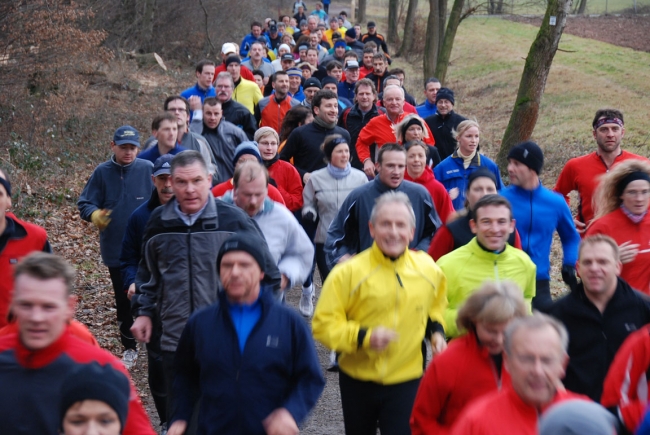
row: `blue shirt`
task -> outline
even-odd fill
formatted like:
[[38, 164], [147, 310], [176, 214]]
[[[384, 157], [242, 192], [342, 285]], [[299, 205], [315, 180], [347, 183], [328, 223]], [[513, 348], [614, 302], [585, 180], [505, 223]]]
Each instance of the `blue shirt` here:
[[[155, 162], [161, 155], [159, 150], [158, 145], [156, 145], [141, 153], [137, 157], [141, 159], [147, 160], [155, 164]], [[174, 148], [170, 150], [167, 154], [175, 155], [187, 149], [177, 144]]]
[[243, 353], [246, 342], [253, 328], [261, 318], [262, 308], [258, 297], [255, 302], [249, 305], [245, 304], [235, 304], [228, 302], [228, 310], [237, 334], [240, 351]]
[[421, 118], [425, 118], [432, 115], [436, 114], [437, 110], [437, 106], [434, 104], [430, 103], [427, 98], [423, 104], [416, 107], [416, 110]]

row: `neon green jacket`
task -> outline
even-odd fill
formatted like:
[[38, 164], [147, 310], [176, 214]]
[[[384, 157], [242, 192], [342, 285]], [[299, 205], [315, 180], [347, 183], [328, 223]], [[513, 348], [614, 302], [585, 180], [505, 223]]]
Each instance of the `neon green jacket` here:
[[515, 282], [522, 289], [529, 308], [536, 291], [536, 266], [525, 252], [506, 244], [506, 249], [499, 254], [486, 251], [479, 246], [475, 236], [468, 244], [455, 250], [439, 259], [437, 263], [446, 275], [448, 288], [447, 297], [448, 304], [444, 316], [446, 324], [445, 331], [448, 337], [455, 337], [460, 335], [456, 323], [458, 309], [462, 306], [465, 301], [486, 280], [499, 281], [507, 280]]

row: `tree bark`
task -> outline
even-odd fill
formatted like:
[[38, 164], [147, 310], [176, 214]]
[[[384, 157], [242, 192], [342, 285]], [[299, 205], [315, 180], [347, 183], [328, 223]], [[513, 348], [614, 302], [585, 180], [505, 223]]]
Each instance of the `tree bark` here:
[[423, 67], [425, 79], [433, 76], [436, 68], [439, 50], [439, 46], [440, 32], [439, 28], [440, 22], [439, 16], [440, 12], [439, 6], [441, 2], [438, 0], [429, 0], [430, 10], [427, 22], [425, 49], [423, 60]]
[[405, 53], [409, 52], [411, 50], [413, 41], [413, 30], [415, 18], [417, 12], [418, 0], [409, 0], [408, 8], [404, 26], [404, 32], [401, 46], [395, 55], [395, 57], [398, 57]]
[[585, 13], [587, 0], [580, 0], [577, 10], [577, 14], [582, 15]]
[[443, 42], [439, 55], [435, 71], [435, 75], [444, 87], [446, 75], [454, 41], [458, 27], [461, 21], [464, 4], [464, 0], [455, 0], [451, 11], [449, 21], [447, 25]]
[[366, 19], [366, 14], [367, 0], [359, 0], [358, 7], [358, 17], [357, 22], [361, 23], [363, 28], [363, 24], [366, 23], [367, 17]]
[[[530, 138], [535, 127], [539, 112], [539, 107], [553, 59], [558, 47], [572, 2], [571, 0], [549, 0], [545, 16], [536, 38], [532, 44], [526, 60], [519, 87], [513, 111], [504, 135], [498, 156], [497, 161], [503, 171], [507, 166], [507, 156], [512, 147]], [[551, 16], [557, 20], [554, 26], [550, 24]]]
[[447, 11], [447, 0], [439, 0], [438, 13], [439, 26], [438, 29], [438, 60], [440, 55], [440, 51], [442, 47], [445, 36], [446, 19]]
[[398, 18], [399, 0], [389, 0], [388, 22], [387, 43], [396, 43], [398, 36]]

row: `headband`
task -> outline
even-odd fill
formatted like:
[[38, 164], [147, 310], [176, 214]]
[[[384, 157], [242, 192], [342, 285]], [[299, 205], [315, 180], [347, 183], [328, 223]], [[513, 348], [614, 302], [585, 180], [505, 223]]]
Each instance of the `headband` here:
[[597, 120], [593, 127], [595, 131], [596, 129], [605, 124], [616, 124], [620, 126], [620, 127], [624, 127], [624, 124], [622, 120], [618, 118], [605, 118], [605, 117], [598, 120]]
[[348, 144], [348, 142], [345, 138], [341, 137], [337, 137], [328, 142], [328, 146], [336, 147], [337, 145], [345, 143], [346, 144]]
[[627, 175], [619, 182], [617, 186], [618, 194], [620, 196], [629, 184], [634, 181], [640, 180], [644, 180], [650, 183], [650, 176], [648, 173], [641, 171], [636, 171]]
[[11, 183], [7, 180], [4, 178], [0, 177], [0, 185], [4, 186], [5, 189], [8, 197], [11, 197]]

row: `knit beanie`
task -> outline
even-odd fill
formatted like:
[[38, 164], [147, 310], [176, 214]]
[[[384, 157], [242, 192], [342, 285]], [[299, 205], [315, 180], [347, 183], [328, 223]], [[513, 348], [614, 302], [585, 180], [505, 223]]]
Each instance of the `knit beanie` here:
[[443, 87], [437, 92], [436, 97], [436, 103], [440, 100], [444, 99], [450, 101], [452, 105], [455, 105], [454, 93], [451, 89]]
[[334, 149], [341, 144], [348, 144], [348, 142], [345, 138], [341, 137], [336, 137], [328, 141], [323, 144], [323, 151], [326, 158], [328, 162], [331, 161], [331, 157]]
[[232, 63], [242, 64], [241, 63], [241, 59], [236, 55], [232, 55], [226, 58], [225, 65], [226, 67]]
[[491, 172], [491, 171], [484, 167], [480, 167], [473, 172], [468, 176], [467, 190], [469, 190], [472, 184], [476, 179], [481, 178], [488, 178], [494, 182], [495, 186], [497, 186], [497, 180], [495, 174]]
[[262, 159], [258, 149], [258, 144], [253, 141], [245, 141], [236, 147], [235, 152], [233, 159], [233, 165], [236, 166], [239, 159], [242, 155], [249, 154], [254, 156], [258, 159], [260, 163], [262, 163]]
[[103, 366], [96, 362], [83, 365], [69, 373], [62, 384], [60, 398], [60, 427], [62, 428], [64, 418], [68, 410], [76, 403], [88, 400], [96, 400], [105, 403], [115, 411], [121, 423], [121, 434], [124, 429], [128, 411], [130, 395], [130, 384], [126, 376], [108, 364]]
[[518, 161], [530, 168], [538, 174], [541, 172], [544, 162], [544, 156], [542, 151], [536, 143], [531, 141], [527, 141], [519, 144], [512, 148], [508, 154], [507, 159], [513, 159]]
[[337, 80], [333, 77], [330, 76], [326, 76], [321, 80], [321, 84], [323, 87], [328, 84], [333, 84], [338, 85], [338, 84]]
[[307, 89], [311, 87], [315, 87], [319, 89], [319, 90], [322, 89], [321, 81], [314, 77], [312, 77], [304, 81], [303, 88], [303, 89]]
[[258, 264], [261, 270], [264, 271], [265, 263], [264, 254], [260, 247], [263, 243], [258, 236], [250, 234], [242, 235], [235, 234], [226, 240], [222, 245], [219, 251], [217, 259], [217, 267], [220, 272], [220, 266], [223, 256], [227, 253], [233, 251], [243, 251], [251, 255]]

